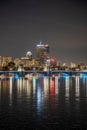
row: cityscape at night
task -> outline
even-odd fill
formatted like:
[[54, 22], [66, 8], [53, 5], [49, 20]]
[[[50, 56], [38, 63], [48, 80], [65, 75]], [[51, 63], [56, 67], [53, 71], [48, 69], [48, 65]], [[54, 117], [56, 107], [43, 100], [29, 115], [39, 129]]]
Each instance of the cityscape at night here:
[[39, 40], [40, 40], [44, 43], [49, 44], [51, 52], [51, 56], [56, 57], [57, 61], [64, 62], [68, 64], [72, 61], [73, 62], [77, 64], [81, 63], [81, 62], [85, 64], [87, 63], [87, 4], [86, 0], [50, 0], [52, 1], [46, 0], [31, 0], [33, 1], [27, 0], [4, 0], [0, 2], [0, 54], [1, 56], [5, 56], [20, 57], [25, 56], [25, 53], [29, 50], [31, 50], [34, 57], [35, 57], [36, 53], [36, 49], [35, 47]]
[[0, 56], [0, 70], [3, 71], [13, 71], [11, 70], [18, 71], [25, 71], [36, 69], [34, 70], [43, 71], [48, 71], [48, 70], [50, 66], [50, 71], [58, 71], [60, 70], [63, 71], [61, 70], [65, 71], [63, 70], [70, 71], [82, 71], [86, 72], [87, 70], [87, 64], [82, 63], [78, 64], [71, 62], [68, 66], [67, 63], [62, 63], [58, 61], [57, 60], [57, 59], [52, 57], [51, 55], [50, 57], [50, 51], [51, 53], [50, 46], [47, 44], [42, 44], [41, 40], [40, 43], [36, 45], [36, 58], [33, 58], [32, 52], [31, 50], [26, 52], [25, 56], [20, 58], [17, 58], [19, 57], [13, 59], [12, 56]]
[[87, 130], [87, 1], [85, 0], [1, 0], [0, 3], [0, 130], [57, 130]]

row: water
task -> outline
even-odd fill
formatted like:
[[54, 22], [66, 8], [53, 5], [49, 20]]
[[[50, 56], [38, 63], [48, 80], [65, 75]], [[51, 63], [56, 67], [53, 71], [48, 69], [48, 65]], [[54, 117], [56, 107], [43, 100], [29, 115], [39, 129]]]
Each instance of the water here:
[[61, 76], [52, 77], [42, 76], [44, 75], [35, 76], [29, 75], [29, 77], [27, 78], [16, 78], [12, 77], [8, 78], [4, 78], [0, 79], [0, 130], [2, 129], [4, 130], [8, 128], [10, 130], [10, 129], [14, 130], [18, 129], [23, 130], [23, 129], [38, 130], [58, 130], [56, 129], [62, 130], [60, 129], [67, 130], [87, 130], [87, 77], [85, 76], [79, 77], [81, 76], [73, 76], [71, 77], [67, 76], [59, 77]]

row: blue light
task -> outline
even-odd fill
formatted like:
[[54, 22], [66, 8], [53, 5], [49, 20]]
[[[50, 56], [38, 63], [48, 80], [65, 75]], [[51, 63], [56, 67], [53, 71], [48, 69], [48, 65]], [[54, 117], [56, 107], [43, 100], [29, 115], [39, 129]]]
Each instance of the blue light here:
[[41, 77], [44, 78], [46, 76], [43, 74], [41, 74]]
[[85, 74], [83, 74], [81, 78], [83, 79], [87, 78], [87, 75]]
[[69, 78], [69, 75], [67, 74], [65, 74], [61, 77], [59, 77], [63, 80], [65, 80]]
[[85, 84], [86, 83], [87, 75], [85, 74], [83, 74], [81, 78], [82, 82]]
[[37, 109], [38, 113], [41, 112], [41, 108], [42, 100], [41, 87], [40, 80], [37, 84]]
[[68, 74], [64, 74], [64, 77], [65, 79], [70, 77], [69, 76]]
[[16, 80], [20, 79], [19, 78], [18, 74], [16, 74], [14, 78]]

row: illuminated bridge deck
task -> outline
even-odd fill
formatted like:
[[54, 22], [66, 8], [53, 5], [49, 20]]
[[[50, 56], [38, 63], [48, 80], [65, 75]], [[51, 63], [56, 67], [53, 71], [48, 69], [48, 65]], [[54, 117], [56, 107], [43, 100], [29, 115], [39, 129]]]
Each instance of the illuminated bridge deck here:
[[67, 71], [63, 70], [53, 71], [38, 71], [34, 70], [36, 71], [0, 71], [0, 75], [6, 74], [4, 75], [8, 74], [12, 74], [15, 75], [24, 76], [28, 74], [39, 74], [50, 75], [55, 74], [55, 75], [59, 74], [66, 75], [71, 75], [69, 76], [74, 75], [81, 74], [85, 75], [83, 74], [87, 75], [87, 71]]

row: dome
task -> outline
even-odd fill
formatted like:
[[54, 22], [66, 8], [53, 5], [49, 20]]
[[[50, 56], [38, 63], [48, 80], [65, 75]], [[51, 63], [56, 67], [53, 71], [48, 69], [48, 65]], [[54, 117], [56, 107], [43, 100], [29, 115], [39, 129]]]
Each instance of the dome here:
[[31, 57], [32, 55], [31, 51], [29, 51], [26, 53], [26, 57]]

